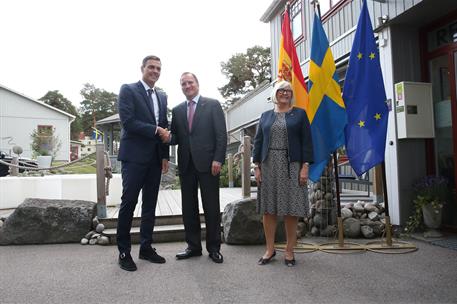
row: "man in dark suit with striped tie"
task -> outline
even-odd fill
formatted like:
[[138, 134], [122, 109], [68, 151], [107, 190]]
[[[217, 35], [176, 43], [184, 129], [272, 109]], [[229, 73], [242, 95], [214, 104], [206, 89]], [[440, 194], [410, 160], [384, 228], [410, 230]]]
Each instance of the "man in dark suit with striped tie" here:
[[161, 71], [161, 60], [156, 56], [148, 56], [143, 59], [141, 68], [142, 78], [138, 83], [125, 84], [121, 87], [118, 100], [120, 117], [122, 129], [118, 158], [122, 163], [122, 194], [117, 227], [117, 241], [119, 252], [118, 262], [121, 268], [128, 271], [135, 271], [137, 267], [131, 256], [131, 242], [130, 231], [134, 212], [140, 191], [142, 191], [142, 207], [140, 233], [140, 244], [139, 258], [155, 263], [165, 263], [165, 259], [159, 255], [151, 245], [155, 219], [155, 212], [162, 171], [165, 174], [168, 170], [169, 151], [168, 145], [162, 143], [159, 134], [168, 128], [167, 111], [167, 97], [164, 92], [155, 88], [155, 83], [159, 79]]
[[198, 198], [198, 188], [200, 188], [206, 227], [206, 248], [209, 253], [209, 257], [216, 263], [223, 263], [223, 257], [220, 252], [221, 238], [221, 227], [219, 189], [219, 180], [221, 167], [224, 162], [227, 144], [227, 139], [224, 113], [220, 104], [217, 100], [201, 96], [199, 92], [199, 85], [197, 77], [193, 74], [187, 72], [182, 74], [180, 81], [182, 90], [187, 100], [172, 109], [171, 137], [162, 136], [164, 141], [174, 145], [178, 145], [178, 165], [181, 187], [182, 209], [187, 247], [184, 251], [177, 254], [176, 258], [180, 260], [202, 255], [201, 234]]

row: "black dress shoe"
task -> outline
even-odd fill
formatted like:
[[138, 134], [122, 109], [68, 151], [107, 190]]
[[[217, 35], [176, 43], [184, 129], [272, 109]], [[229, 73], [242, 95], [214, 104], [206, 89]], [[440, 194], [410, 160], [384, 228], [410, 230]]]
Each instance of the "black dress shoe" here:
[[219, 263], [223, 263], [223, 257], [221, 253], [219, 252], [210, 252], [209, 254], [209, 258], [210, 258], [214, 261], [212, 262]]
[[285, 259], [284, 261], [286, 266], [291, 267], [295, 266], [296, 262], [296, 260], [294, 259], [290, 259], [292, 260]]
[[128, 271], [136, 271], [137, 269], [137, 267], [129, 253], [121, 253], [119, 256], [118, 263], [121, 269]]
[[258, 262], [257, 264], [260, 265], [264, 265], [268, 264], [271, 260], [273, 258], [276, 256], [276, 251], [273, 251], [273, 253], [270, 257], [266, 258], [261, 257]]
[[164, 258], [156, 253], [156, 249], [154, 248], [148, 248], [144, 249], [140, 248], [139, 257], [140, 259], [147, 260], [153, 263], [157, 263], [161, 264], [166, 262], [165, 258]]
[[186, 250], [175, 255], [178, 260], [187, 259], [191, 257], [201, 256], [202, 254], [202, 252], [200, 251], [188, 249], [184, 249]]

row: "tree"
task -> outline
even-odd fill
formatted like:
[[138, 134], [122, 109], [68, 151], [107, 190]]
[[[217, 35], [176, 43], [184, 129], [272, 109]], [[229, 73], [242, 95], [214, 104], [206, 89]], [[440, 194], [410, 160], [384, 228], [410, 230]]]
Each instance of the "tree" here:
[[76, 108], [71, 101], [64, 97], [57, 89], [53, 91], [49, 91], [42, 97], [39, 100], [58, 109], [59, 109], [75, 116], [75, 120], [71, 123], [71, 138], [76, 139], [80, 131], [82, 131], [81, 119], [79, 114]]
[[95, 122], [102, 119], [117, 113], [117, 94], [110, 92], [97, 88], [92, 84], [86, 83], [83, 87], [80, 92], [83, 98], [79, 111], [82, 119], [82, 127], [86, 135], [92, 133], [92, 128], [95, 124]]
[[227, 107], [236, 102], [247, 93], [253, 90], [266, 80], [269, 80], [271, 76], [271, 72], [270, 63], [271, 59], [270, 48], [258, 46], [255, 46], [247, 49], [246, 53], [238, 53], [234, 55], [226, 62], [221, 62], [221, 71], [230, 81], [222, 87], [218, 88], [222, 96], [227, 100], [224, 106]]

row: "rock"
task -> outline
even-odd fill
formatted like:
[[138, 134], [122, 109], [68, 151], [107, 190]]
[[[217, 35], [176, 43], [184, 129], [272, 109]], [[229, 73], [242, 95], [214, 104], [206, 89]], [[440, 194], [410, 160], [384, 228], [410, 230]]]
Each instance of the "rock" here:
[[314, 226], [321, 227], [323, 223], [323, 220], [322, 215], [318, 214], [316, 214], [313, 219]]
[[346, 208], [342, 208], [341, 211], [341, 216], [343, 220], [347, 218], [351, 218], [353, 214], [353, 213], [350, 209]]
[[379, 210], [376, 206], [375, 204], [371, 203], [366, 203], [364, 207], [364, 209], [368, 212], [378, 212]]
[[103, 235], [99, 237], [97, 241], [97, 244], [100, 245], [108, 245], [110, 244], [110, 240], [109, 237], [105, 236], [103, 236]]
[[323, 206], [322, 205], [324, 201], [325, 200], [319, 199], [321, 200], [317, 200], [315, 206], [315, 208], [319, 210], [320, 208], [321, 210]]
[[318, 228], [314, 226], [315, 227], [312, 227], [311, 231], [311, 235], [314, 236], [319, 236], [319, 230]]
[[97, 233], [94, 233], [91, 237], [90, 239], [95, 239], [99, 237], [101, 235]]
[[97, 233], [102, 233], [105, 228], [103, 224], [101, 223], [97, 225], [95, 230], [96, 230]]
[[359, 237], [360, 233], [360, 221], [356, 219], [352, 218], [348, 218], [343, 221], [344, 232], [344, 236], [350, 238], [355, 238]]
[[308, 212], [310, 218], [314, 217], [314, 216], [316, 213], [316, 209], [314, 208], [310, 208]]
[[368, 214], [368, 218], [373, 221], [377, 220], [379, 217], [378, 213], [374, 211], [373, 211]]
[[345, 203], [345, 204], [341, 206], [345, 208], [352, 209], [353, 208], [353, 204], [351, 203]]
[[0, 227], [1, 229], [4, 223], [1, 219], [0, 221]]
[[89, 240], [89, 245], [95, 245], [97, 242], [97, 238], [93, 238]]
[[365, 219], [360, 219], [360, 222], [361, 226], [367, 225], [371, 225], [369, 224], [372, 223], [370, 219], [364, 218]]
[[86, 239], [91, 239], [92, 237], [96, 232], [92, 230], [93, 231], [88, 232], [85, 236]]
[[81, 242], [81, 235], [85, 235], [91, 229], [92, 219], [96, 214], [96, 204], [93, 202], [77, 200], [59, 200], [26, 198], [7, 219], [2, 228], [2, 234], [0, 237], [0, 244], [29, 244]]
[[224, 236], [224, 241], [228, 244], [261, 244], [265, 241], [262, 223], [261, 220], [261, 215], [256, 212], [256, 199], [248, 198], [229, 203], [225, 208], [222, 217], [222, 221]]
[[330, 193], [326, 193], [324, 197], [326, 201], [332, 201], [333, 199], [333, 195]]
[[82, 238], [80, 242], [82, 246], [83, 245], [87, 245], [89, 242], [90, 241], [86, 238]]
[[364, 207], [360, 201], [356, 203], [355, 203], [353, 207], [356, 212], [363, 212], [365, 210]]
[[302, 234], [304, 234], [306, 229], [306, 224], [303, 222], [298, 222], [297, 227], [297, 231], [298, 231]]
[[380, 236], [384, 233], [385, 227], [385, 225], [380, 221], [373, 221], [375, 222], [370, 222], [370, 227], [372, 228], [375, 235], [376, 236]]
[[375, 235], [372, 228], [369, 226], [361, 226], [361, 231], [363, 236], [368, 239], [371, 239], [375, 237]]
[[360, 217], [360, 219], [365, 219], [369, 216], [365, 213], [363, 213]]
[[314, 194], [314, 199], [315, 199], [317, 200], [322, 199], [323, 194], [321, 190], [316, 190]]
[[95, 229], [99, 223], [98, 216], [95, 216], [92, 220], [92, 227], [95, 231]]
[[337, 230], [335, 226], [333, 225], [328, 225], [326, 228], [320, 231], [320, 236], [325, 237], [333, 237], [336, 233]]

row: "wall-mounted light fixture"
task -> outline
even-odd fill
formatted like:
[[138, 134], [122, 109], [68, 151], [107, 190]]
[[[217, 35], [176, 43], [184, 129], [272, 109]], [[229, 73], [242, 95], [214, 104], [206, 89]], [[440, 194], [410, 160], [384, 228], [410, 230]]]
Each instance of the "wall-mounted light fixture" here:
[[377, 27], [379, 27], [385, 24], [389, 19], [388, 15], [385, 15], [377, 17]]

